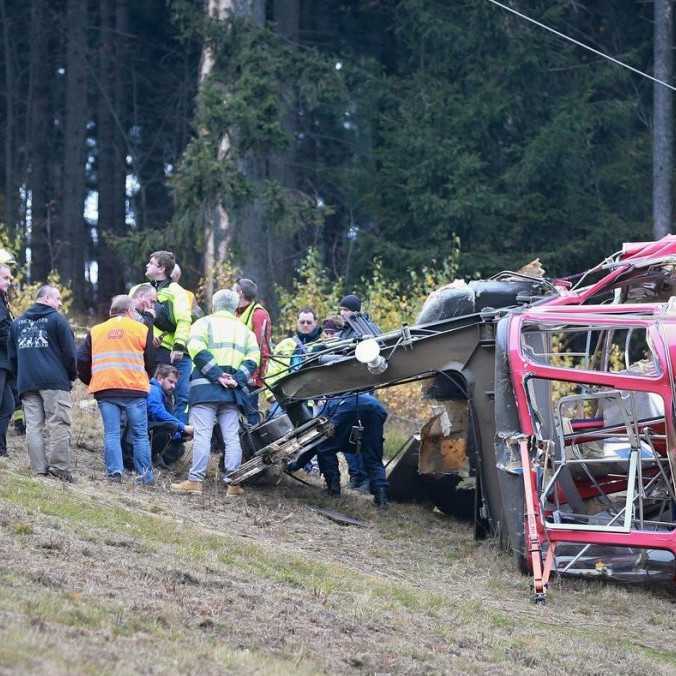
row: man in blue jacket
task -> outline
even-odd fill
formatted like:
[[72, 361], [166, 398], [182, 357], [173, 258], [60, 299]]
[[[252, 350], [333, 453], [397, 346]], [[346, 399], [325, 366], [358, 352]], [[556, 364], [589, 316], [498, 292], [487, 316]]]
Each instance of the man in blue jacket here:
[[153, 462], [166, 467], [176, 462], [184, 453], [183, 441], [193, 437], [193, 428], [180, 421], [175, 414], [174, 393], [179, 375], [178, 369], [168, 364], [160, 364], [155, 371], [155, 377], [150, 380], [150, 387], [147, 403], [148, 410], [149, 430], [151, 437], [151, 449]]
[[351, 450], [359, 454], [368, 483], [369, 488], [374, 497], [374, 502], [378, 508], [387, 508], [388, 502], [386, 473], [383, 463], [383, 431], [388, 412], [380, 401], [371, 394], [364, 393], [329, 398], [317, 414], [329, 418], [335, 429], [334, 434], [314, 449], [308, 451], [286, 467], [290, 471], [296, 471], [305, 464], [313, 454], [317, 454], [320, 471], [323, 475], [330, 495], [341, 496], [341, 480], [337, 452]]
[[71, 388], [76, 375], [76, 354], [73, 333], [65, 317], [58, 312], [62, 304], [59, 289], [46, 285], [39, 288], [35, 304], [11, 324], [8, 347], [10, 363], [17, 379], [17, 389], [23, 403], [26, 426], [26, 440], [32, 469], [35, 474], [43, 475], [51, 474], [64, 481], [73, 482], [70, 464]]

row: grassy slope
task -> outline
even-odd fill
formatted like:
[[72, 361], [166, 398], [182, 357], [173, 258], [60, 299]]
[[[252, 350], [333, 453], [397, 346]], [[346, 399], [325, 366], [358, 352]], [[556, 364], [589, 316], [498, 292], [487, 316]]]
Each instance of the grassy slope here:
[[[528, 580], [513, 572], [508, 558], [499, 554], [491, 543], [474, 544], [468, 527], [415, 506], [394, 506], [386, 515], [376, 514], [367, 498], [346, 495], [335, 506], [315, 490], [285, 479], [277, 486], [250, 487], [244, 499], [227, 500], [213, 481], [203, 497], [173, 497], [167, 490], [170, 477], [162, 476], [154, 489], [105, 484], [98, 454], [76, 450], [78, 485], [65, 486], [55, 480], [30, 478], [20, 443], [15, 443], [12, 457], [0, 461], [0, 673], [316, 673], [320, 672], [409, 673], [476, 672], [507, 673], [674, 673], [676, 669], [676, 630], [671, 592], [634, 589], [573, 580], [555, 581], [546, 609], [530, 605]], [[308, 509], [310, 505], [330, 505], [367, 521], [366, 529], [340, 527]]]

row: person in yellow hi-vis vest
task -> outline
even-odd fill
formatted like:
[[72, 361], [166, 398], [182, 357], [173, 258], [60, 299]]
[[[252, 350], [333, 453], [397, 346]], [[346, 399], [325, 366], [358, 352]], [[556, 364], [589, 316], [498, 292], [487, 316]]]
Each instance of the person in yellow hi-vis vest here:
[[[196, 321], [204, 316], [204, 312], [197, 302], [196, 298], [194, 293], [188, 289], [184, 289], [190, 301], [192, 321]], [[171, 275], [171, 280], [179, 285], [182, 274], [182, 271], [179, 265], [176, 263]]]
[[176, 263], [174, 253], [167, 251], [157, 251], [152, 253], [146, 268], [146, 276], [157, 291], [157, 299], [154, 325], [161, 337], [160, 346], [155, 350], [154, 365], [165, 363], [173, 365], [180, 373], [175, 390], [175, 404], [176, 416], [183, 424], [187, 424], [187, 411], [190, 374], [193, 366], [187, 353], [187, 342], [189, 338], [191, 323], [191, 301], [185, 289], [170, 279]]
[[[192, 464], [187, 481], [171, 485], [172, 490], [183, 494], [201, 493], [211, 448], [211, 439], [215, 422], [219, 424], [225, 445], [224, 469], [226, 485], [228, 473], [238, 468], [242, 457], [239, 435], [239, 412], [247, 413], [250, 404], [247, 386], [260, 361], [260, 352], [255, 334], [236, 318], [234, 313], [239, 301], [238, 295], [233, 291], [225, 289], [215, 293], [212, 300], [213, 313], [199, 320], [192, 327], [187, 348], [195, 364], [190, 383], [190, 424], [193, 428]], [[239, 495], [244, 491], [238, 486], [228, 485], [228, 496]]]

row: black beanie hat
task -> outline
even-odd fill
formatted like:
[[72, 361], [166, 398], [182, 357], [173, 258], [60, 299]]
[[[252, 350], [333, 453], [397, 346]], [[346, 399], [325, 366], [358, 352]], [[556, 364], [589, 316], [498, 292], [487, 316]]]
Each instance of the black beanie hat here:
[[359, 297], [353, 294], [348, 294], [342, 298], [339, 304], [339, 307], [348, 309], [353, 312], [360, 312], [361, 308], [361, 301]]

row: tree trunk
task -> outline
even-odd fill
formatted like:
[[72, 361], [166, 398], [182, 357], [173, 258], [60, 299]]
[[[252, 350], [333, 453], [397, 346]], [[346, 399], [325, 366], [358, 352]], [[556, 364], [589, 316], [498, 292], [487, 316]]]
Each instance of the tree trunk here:
[[16, 230], [17, 202], [16, 179], [14, 173], [14, 131], [15, 83], [13, 44], [7, 13], [6, 0], [0, 0], [0, 18], [2, 22], [2, 29], [4, 50], [5, 82], [5, 141], [4, 145], [5, 161], [5, 178], [4, 193], [5, 210], [4, 219], [12, 237]]
[[[671, 232], [672, 220], [672, 181], [673, 159], [673, 91], [662, 85], [654, 82], [654, 107], [653, 184], [653, 225], [655, 238], [660, 238]], [[673, 71], [673, 9], [672, 0], [655, 0], [654, 7], [654, 77], [671, 84]]]
[[[212, 297], [215, 290], [214, 285], [217, 265], [224, 260], [231, 240], [231, 227], [230, 216], [217, 196], [213, 204], [205, 205], [204, 235], [205, 241], [204, 266], [205, 292], [207, 305], [210, 306]], [[216, 20], [225, 21], [233, 12], [233, 0], [208, 0], [206, 9], [209, 17]], [[213, 71], [215, 57], [211, 46], [207, 44], [203, 49], [199, 72], [199, 82], [200, 88]], [[218, 158], [224, 157], [230, 146], [230, 140], [226, 132], [219, 145]], [[199, 134], [205, 134], [206, 130], [199, 130]]]
[[127, 100], [128, 84], [127, 71], [129, 66], [127, 37], [129, 31], [128, 0], [116, 0], [115, 21], [116, 36], [115, 41], [115, 109], [117, 118], [114, 127], [114, 188], [115, 198], [114, 203], [116, 232], [123, 235], [126, 231], [127, 201], [127, 190], [126, 186], [127, 172], [127, 157], [128, 153], [126, 132], [128, 122], [129, 106]]
[[85, 289], [84, 267], [89, 238], [83, 215], [85, 191], [85, 139], [87, 116], [87, 11], [88, 5], [87, 0], [68, 0], [66, 22], [68, 28], [67, 39], [64, 151], [63, 196], [63, 224], [64, 242], [60, 255], [63, 278], [73, 291], [74, 304], [81, 308], [85, 305], [84, 293]]
[[[296, 164], [297, 107], [296, 92], [293, 82], [286, 82], [281, 85], [280, 96], [282, 103], [282, 125], [289, 138], [289, 146], [282, 152], [276, 153], [270, 160], [270, 177], [278, 182], [291, 195], [297, 191], [298, 183], [295, 169]], [[291, 280], [293, 271], [294, 235], [290, 233], [276, 231], [268, 225], [267, 239], [268, 243], [267, 259], [272, 285], [278, 284], [284, 286], [288, 285]], [[300, 26], [300, 0], [274, 0], [274, 20], [276, 32], [295, 45], [299, 40]]]
[[[254, 279], [258, 284], [263, 296], [271, 289], [267, 260], [261, 253], [265, 242], [265, 234], [262, 229], [263, 218], [261, 201], [255, 198], [253, 203], [237, 213], [236, 234], [243, 251], [241, 263], [244, 274]], [[219, 196], [215, 196], [213, 203], [205, 205], [205, 249], [204, 262], [205, 294], [209, 302], [214, 290], [215, 269], [225, 260], [234, 235], [233, 218], [226, 208]], [[265, 0], [208, 0], [207, 11], [211, 18], [224, 22], [231, 16], [248, 17], [257, 25], [263, 25], [265, 21]], [[259, 158], [251, 156], [243, 159], [240, 165], [240, 169], [250, 181], [257, 182], [265, 176], [265, 167]], [[214, 54], [207, 44], [202, 53], [199, 82], [201, 86], [212, 72], [214, 65]], [[232, 129], [225, 132], [219, 143], [218, 158], [223, 160], [231, 147], [237, 130]]]
[[115, 158], [117, 151], [115, 144], [115, 135], [117, 99], [115, 95], [115, 75], [116, 63], [114, 49], [115, 8], [114, 0], [100, 0], [99, 7], [100, 33], [98, 78], [97, 135], [98, 241], [98, 304], [102, 307], [108, 305], [110, 297], [122, 290], [121, 262], [117, 259], [106, 240], [106, 236], [118, 231], [116, 203], [119, 197], [116, 191], [115, 174]]
[[[253, 279], [258, 285], [260, 299], [270, 306], [273, 302], [274, 278], [268, 256], [269, 232], [265, 223], [264, 206], [260, 197], [254, 197], [252, 201], [237, 213], [235, 233], [241, 253], [239, 262], [244, 276]], [[254, 185], [253, 194], [258, 195], [260, 191], [256, 184], [261, 184], [267, 174], [266, 158], [250, 153], [241, 159], [239, 169], [249, 182]], [[265, 21], [265, 0], [246, 0], [239, 9], [239, 14], [248, 16], [256, 26], [263, 26]], [[232, 131], [236, 136], [237, 130]]]
[[31, 226], [30, 243], [31, 255], [30, 276], [32, 281], [44, 281], [55, 266], [54, 254], [50, 235], [49, 200], [49, 158], [50, 144], [48, 136], [50, 124], [49, 57], [49, 32], [48, 15], [45, 3], [40, 0], [33, 0], [31, 10], [30, 49], [30, 100], [28, 133], [29, 149], [29, 167], [28, 186], [31, 196]]

